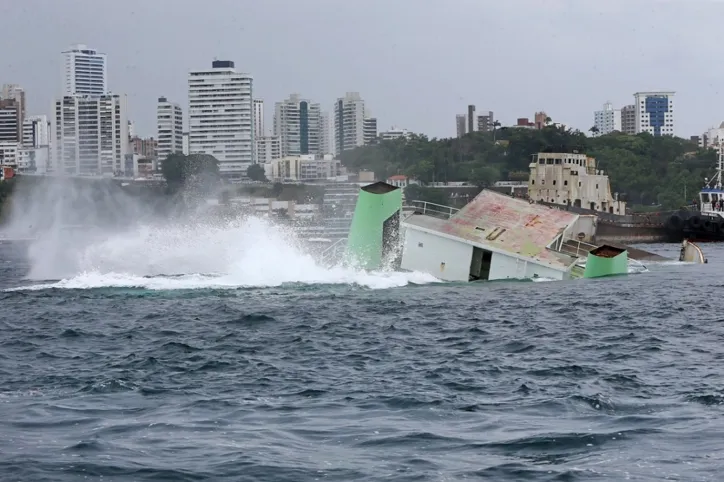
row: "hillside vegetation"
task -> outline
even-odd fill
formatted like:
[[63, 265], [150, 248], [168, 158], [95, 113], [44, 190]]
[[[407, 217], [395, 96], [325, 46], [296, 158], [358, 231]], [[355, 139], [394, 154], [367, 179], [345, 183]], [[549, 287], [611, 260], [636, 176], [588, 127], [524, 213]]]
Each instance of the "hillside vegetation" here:
[[[630, 135], [615, 133], [598, 137], [588, 137], [581, 132], [552, 126], [541, 129], [503, 128], [487, 133], [472, 133], [461, 138], [441, 139], [413, 136], [362, 147], [343, 153], [340, 160], [352, 171], [363, 169], [374, 171], [378, 178], [383, 179], [395, 174], [404, 174], [424, 182], [439, 181], [467, 181], [482, 187], [490, 186], [497, 180], [527, 180], [531, 155], [540, 152], [581, 152], [597, 158], [599, 169], [603, 169], [610, 177], [613, 192], [617, 192], [632, 205], [660, 205], [662, 209], [673, 209], [690, 202], [704, 183], [704, 177], [712, 177], [716, 163], [716, 152], [710, 149], [701, 149], [691, 141], [674, 137], [655, 137], [648, 134]], [[434, 200], [441, 200], [438, 194]]]

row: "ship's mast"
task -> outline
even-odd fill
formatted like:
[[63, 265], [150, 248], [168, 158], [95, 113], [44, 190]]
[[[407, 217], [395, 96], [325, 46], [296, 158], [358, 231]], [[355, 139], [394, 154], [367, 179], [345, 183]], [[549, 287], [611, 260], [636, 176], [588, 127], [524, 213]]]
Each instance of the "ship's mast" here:
[[724, 143], [720, 142], [719, 145], [718, 159], [717, 172], [715, 178], [715, 187], [721, 190], [722, 186], [722, 172], [724, 169]]

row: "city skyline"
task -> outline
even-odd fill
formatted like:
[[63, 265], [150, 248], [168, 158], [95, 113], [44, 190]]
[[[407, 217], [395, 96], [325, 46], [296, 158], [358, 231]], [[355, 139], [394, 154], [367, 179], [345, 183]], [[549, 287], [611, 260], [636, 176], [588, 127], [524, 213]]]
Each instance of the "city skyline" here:
[[[3, 82], [21, 84], [28, 94], [28, 114], [50, 114], [53, 99], [59, 96], [60, 51], [75, 43], [84, 43], [108, 55], [108, 91], [128, 94], [130, 115], [140, 136], [154, 135], [156, 99], [162, 94], [184, 106], [187, 72], [205, 67], [214, 57], [234, 60], [239, 70], [255, 77], [255, 98], [265, 99], [267, 108], [295, 91], [321, 105], [323, 111], [330, 111], [335, 99], [349, 91], [360, 92], [379, 120], [381, 129], [396, 125], [434, 137], [455, 137], [454, 116], [471, 104], [494, 112], [502, 124], [513, 124], [516, 118], [544, 110], [555, 120], [586, 131], [592, 126], [591, 114], [608, 100], [617, 106], [627, 105], [633, 91], [668, 90], [677, 91], [677, 135], [695, 135], [724, 120], [724, 94], [718, 89], [724, 70], [706, 58], [704, 46], [716, 41], [714, 19], [724, 11], [724, 5], [710, 2], [626, 2], [615, 0], [596, 5], [583, 2], [552, 1], [545, 4], [523, 0], [493, 3], [459, 0], [442, 6], [431, 4], [412, 11], [373, 0], [364, 5], [351, 1], [342, 12], [335, 12], [328, 0], [310, 0], [313, 6], [276, 1], [245, 8], [245, 3], [217, 0], [213, 9], [199, 11], [186, 2], [175, 3], [174, 25], [163, 21], [169, 10], [161, 5], [133, 0], [120, 4], [73, 0], [59, 4], [29, 0], [20, 4], [9, 2], [0, 7], [0, 13], [15, 20], [0, 34], [9, 46], [15, 38], [23, 37], [22, 48], [8, 50], [2, 61]], [[310, 29], [318, 28], [326, 34], [305, 39], [305, 48], [290, 54], [300, 39], [283, 31], [301, 18], [308, 19]], [[474, 32], [454, 27], [461, 17], [490, 32], [487, 48]], [[210, 25], [201, 35], [188, 36], [183, 32], [195, 30], [192, 25]], [[113, 16], [114, 22], [87, 22], [88, 17]], [[661, 43], [640, 42], [641, 36], [662, 38]], [[596, 39], [605, 34], [610, 36], [604, 49]], [[23, 32], [43, 31], [37, 39]], [[327, 41], [330, 37], [341, 38], [340, 43]], [[695, 27], [698, 36], [686, 35]], [[384, 17], [374, 13], [384, 7]]]

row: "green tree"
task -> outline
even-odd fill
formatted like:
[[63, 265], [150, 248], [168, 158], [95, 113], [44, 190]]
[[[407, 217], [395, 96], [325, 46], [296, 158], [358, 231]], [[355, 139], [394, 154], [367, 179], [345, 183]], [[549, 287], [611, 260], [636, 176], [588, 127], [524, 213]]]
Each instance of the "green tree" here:
[[167, 184], [168, 190], [173, 193], [183, 190], [191, 190], [207, 192], [217, 186], [220, 180], [220, 176], [218, 160], [211, 155], [201, 154], [193, 154], [188, 156], [177, 153], [173, 153], [163, 160], [161, 168], [162, 172]]
[[265, 173], [263, 166], [259, 164], [251, 164], [247, 170], [247, 177], [253, 181], [268, 182]]
[[[366, 146], [342, 153], [340, 157], [344, 165], [353, 172], [363, 169], [374, 171], [379, 180], [395, 174], [406, 174], [425, 183], [434, 181], [466, 181], [481, 186], [487, 186], [500, 179], [527, 181], [530, 168], [531, 156], [539, 152], [573, 152], [584, 153], [597, 159], [597, 167], [609, 175], [612, 191], [631, 204], [651, 205], [661, 203], [663, 208], [672, 209], [691, 199], [702, 185], [705, 176], [711, 177], [716, 163], [716, 153], [710, 149], [701, 149], [691, 141], [670, 136], [655, 137], [648, 134], [630, 135], [619, 132], [589, 138], [580, 131], [547, 124], [541, 129], [508, 128], [502, 127], [494, 132], [473, 132], [459, 138], [439, 139], [416, 136], [380, 142], [373, 146]], [[684, 199], [684, 186], [689, 199]]]
[[494, 167], [489, 165], [484, 165], [473, 169], [470, 180], [479, 187], [483, 188], [492, 186], [496, 181], [500, 180], [500, 171]]

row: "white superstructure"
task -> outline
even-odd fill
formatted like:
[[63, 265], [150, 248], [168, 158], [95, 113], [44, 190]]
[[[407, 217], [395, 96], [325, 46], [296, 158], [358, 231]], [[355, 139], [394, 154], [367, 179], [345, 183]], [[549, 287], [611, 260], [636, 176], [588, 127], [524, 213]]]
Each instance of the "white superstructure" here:
[[222, 174], [234, 178], [246, 177], [246, 171], [254, 161], [253, 109], [252, 104], [252, 78], [250, 74], [237, 72], [232, 61], [213, 61], [211, 69], [190, 72], [188, 80], [189, 98], [188, 118], [189, 122], [189, 154], [210, 154], [219, 161], [219, 167]]
[[617, 195], [612, 195], [608, 176], [601, 170], [597, 170], [596, 159], [583, 154], [571, 153], [539, 153], [534, 155], [530, 166], [530, 175], [528, 187], [528, 196], [531, 201], [539, 201], [621, 215], [626, 214], [625, 202], [619, 200]]

